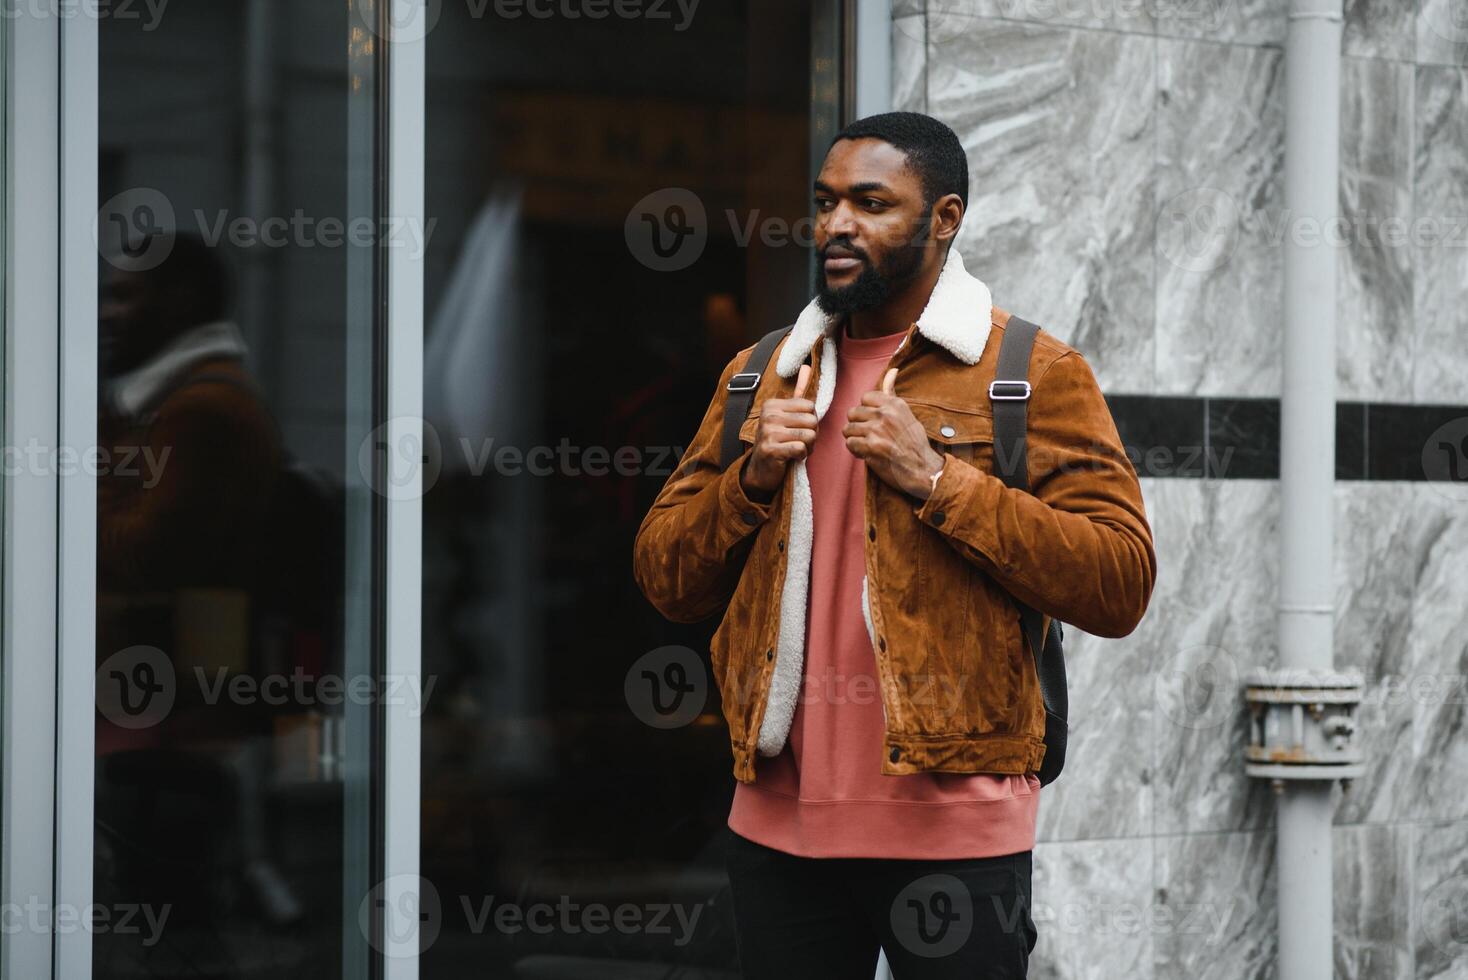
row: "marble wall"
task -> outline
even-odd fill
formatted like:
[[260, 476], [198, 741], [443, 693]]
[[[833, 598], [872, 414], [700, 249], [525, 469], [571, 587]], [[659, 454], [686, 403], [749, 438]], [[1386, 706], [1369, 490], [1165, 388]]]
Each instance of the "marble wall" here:
[[[895, 0], [892, 26], [895, 107], [929, 112], [955, 127], [970, 157], [970, 208], [960, 242], [970, 269], [991, 285], [998, 305], [1040, 323], [1085, 353], [1108, 394], [1207, 398], [1280, 396], [1281, 240], [1311, 227], [1283, 211], [1284, 0]], [[1034, 913], [1041, 933], [1031, 976], [1068, 979], [1230, 980], [1275, 977], [1274, 799], [1268, 786], [1242, 773], [1247, 724], [1239, 677], [1252, 665], [1274, 663], [1279, 488], [1276, 480], [1143, 478], [1159, 559], [1159, 579], [1149, 616], [1129, 638], [1105, 641], [1068, 629], [1072, 736], [1064, 776], [1042, 792]], [[1369, 693], [1359, 715], [1368, 762], [1365, 776], [1334, 792], [1335, 976], [1352, 980], [1468, 977], [1468, 575], [1468, 488], [1459, 482], [1340, 481], [1335, 488], [1336, 663], [1364, 671]], [[1468, 0], [1347, 0], [1342, 86], [1337, 398], [1408, 405], [1468, 406]]]

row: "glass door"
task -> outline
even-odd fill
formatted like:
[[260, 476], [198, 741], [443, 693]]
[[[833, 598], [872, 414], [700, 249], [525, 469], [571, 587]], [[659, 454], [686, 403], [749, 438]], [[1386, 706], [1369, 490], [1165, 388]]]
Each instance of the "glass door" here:
[[379, 427], [386, 421], [389, 251], [413, 242], [412, 214], [388, 214], [386, 106], [392, 10], [372, 0], [335, 4], [237, 0], [152, 5], [97, 19], [97, 443], [109, 464], [97, 474], [95, 517], [96, 710], [92, 887], [101, 908], [133, 910], [132, 927], [93, 934], [93, 977], [368, 977], [381, 968], [384, 861], [384, 722], [390, 711], [412, 701], [415, 679], [388, 670], [386, 542], [393, 487]]
[[720, 851], [733, 787], [727, 732], [708, 684], [671, 723], [653, 708], [641, 671], [674, 666], [706, 679], [708, 640], [716, 624], [671, 625], [650, 608], [631, 577], [631, 546], [642, 516], [676, 462], [729, 357], [768, 331], [791, 321], [811, 296], [811, 171], [837, 126], [842, 94], [839, 49], [842, 4], [820, 0], [750, 0], [738, 3], [609, 5], [596, 17], [591, 4], [444, 4], [428, 37], [427, 213], [434, 226], [426, 268], [425, 433], [431, 438], [423, 501], [423, 671], [433, 689], [422, 724], [422, 862], [429, 936], [420, 966], [424, 980], [491, 977], [591, 978], [738, 975]]

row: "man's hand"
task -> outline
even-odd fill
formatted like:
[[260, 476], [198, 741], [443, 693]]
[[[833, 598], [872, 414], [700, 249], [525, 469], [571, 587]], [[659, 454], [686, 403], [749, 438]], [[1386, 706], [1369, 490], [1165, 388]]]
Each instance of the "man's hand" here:
[[767, 502], [784, 480], [787, 468], [792, 461], [805, 458], [816, 437], [817, 418], [813, 400], [803, 397], [811, 372], [810, 364], [801, 364], [793, 397], [786, 399], [769, 398], [764, 401], [755, 434], [752, 451], [741, 472], [740, 482], [746, 494], [753, 500]]
[[930, 446], [926, 432], [904, 399], [895, 395], [896, 368], [890, 368], [879, 389], [864, 393], [860, 403], [848, 411], [848, 421], [843, 430], [847, 448], [864, 462], [883, 482], [925, 501], [931, 494], [931, 477], [943, 464], [943, 457]]

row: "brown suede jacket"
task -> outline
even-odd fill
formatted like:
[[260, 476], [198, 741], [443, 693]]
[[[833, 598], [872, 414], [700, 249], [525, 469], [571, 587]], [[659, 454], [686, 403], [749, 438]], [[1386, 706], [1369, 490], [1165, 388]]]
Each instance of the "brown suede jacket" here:
[[[945, 463], [935, 491], [925, 502], [867, 473], [863, 614], [872, 642], [887, 727], [880, 768], [885, 775], [929, 771], [1013, 774], [1038, 771], [1044, 755], [1044, 713], [1038, 678], [1012, 597], [1086, 633], [1113, 638], [1130, 634], [1144, 616], [1156, 578], [1156, 558], [1138, 479], [1092, 372], [1082, 355], [1042, 329], [1031, 353], [1027, 433], [1029, 493], [1009, 488], [993, 472], [993, 419], [988, 395], [1008, 314], [992, 305], [989, 288], [968, 273], [954, 247], [926, 307], [887, 366], [897, 368], [895, 393], [906, 400]], [[812, 528], [812, 501], [804, 459], [789, 465], [782, 485], [768, 504], [750, 500], [739, 481], [765, 399], [792, 397], [798, 367], [809, 358], [817, 417], [822, 419], [834, 393], [836, 317], [825, 316], [812, 301], [777, 349], [740, 431], [746, 451], [725, 470], [718, 465], [727, 384], [754, 346], [744, 348], [726, 366], [699, 429], [640, 526], [634, 547], [634, 575], [647, 599], [670, 621], [693, 622], [724, 612], [709, 652], [729, 728], [737, 780], [753, 781], [756, 753], [773, 757], [785, 743], [802, 686]]]

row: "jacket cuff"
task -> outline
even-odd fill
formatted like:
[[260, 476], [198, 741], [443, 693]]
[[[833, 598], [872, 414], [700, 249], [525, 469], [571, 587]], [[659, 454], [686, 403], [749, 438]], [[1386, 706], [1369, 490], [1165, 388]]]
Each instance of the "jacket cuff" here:
[[752, 447], [742, 454], [721, 474], [719, 494], [720, 506], [727, 532], [733, 540], [738, 541], [767, 521], [773, 512], [774, 500], [764, 503], [751, 499], [745, 492], [740, 479], [745, 461], [752, 451]]
[[[960, 527], [960, 518], [969, 519], [969, 515], [993, 515], [1005, 485], [998, 478], [955, 456], [950, 452], [945, 452], [943, 470], [931, 495], [914, 508], [914, 514], [925, 524], [951, 536], [957, 535]], [[963, 529], [963, 540], [991, 559], [994, 552], [989, 545], [995, 535], [992, 523], [986, 528], [967, 527]]]

